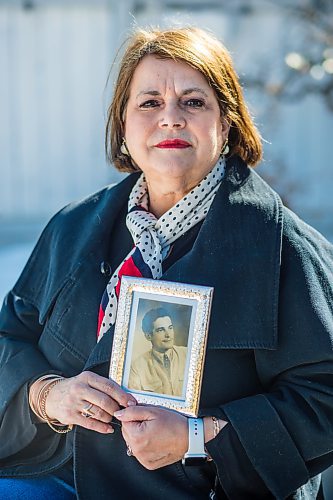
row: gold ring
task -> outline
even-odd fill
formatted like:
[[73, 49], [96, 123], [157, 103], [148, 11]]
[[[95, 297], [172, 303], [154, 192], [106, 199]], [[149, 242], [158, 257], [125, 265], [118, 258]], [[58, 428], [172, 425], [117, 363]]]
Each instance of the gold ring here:
[[96, 414], [90, 409], [94, 406], [92, 405], [94, 404], [90, 403], [84, 407], [81, 413], [82, 416], [86, 418], [90, 418], [94, 416]]

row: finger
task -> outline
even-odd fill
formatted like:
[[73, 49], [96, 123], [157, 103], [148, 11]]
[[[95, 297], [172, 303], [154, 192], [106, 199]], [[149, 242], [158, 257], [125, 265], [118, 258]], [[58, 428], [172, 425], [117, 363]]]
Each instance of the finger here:
[[93, 388], [87, 385], [85, 389], [82, 393], [81, 396], [83, 400], [93, 404], [94, 406], [98, 407], [103, 411], [107, 413], [111, 416], [113, 416], [114, 412], [120, 409], [119, 405], [113, 398], [101, 391]]
[[138, 429], [138, 425], [141, 425], [137, 422], [133, 422], [132, 421], [128, 422], [123, 422], [123, 424], [121, 428], [121, 431], [125, 441], [129, 444], [133, 445], [132, 441], [134, 436], [135, 436]]
[[99, 421], [93, 418], [88, 418], [84, 417], [80, 414], [79, 413], [76, 417], [75, 421], [75, 425], [79, 425], [89, 430], [90, 430], [104, 434], [110, 434], [114, 432], [113, 428], [110, 424]]
[[86, 372], [87, 376], [87, 381], [90, 386], [108, 395], [113, 399], [121, 406], [126, 407], [137, 404], [136, 400], [131, 394], [124, 391], [116, 382], [111, 379], [108, 379], [91, 372]]
[[116, 411], [114, 414], [115, 417], [122, 422], [141, 421], [147, 420], [151, 420], [156, 418], [155, 413], [155, 409], [147, 406], [136, 405], [138, 406], [132, 406]]
[[101, 407], [96, 405], [91, 402], [93, 401], [83, 401], [82, 408], [79, 412], [84, 418], [88, 418], [84, 414], [87, 410], [87, 414], [92, 416], [89, 418], [92, 418], [93, 418], [99, 421], [107, 423], [110, 423], [112, 419], [112, 415], [108, 412], [103, 410]]

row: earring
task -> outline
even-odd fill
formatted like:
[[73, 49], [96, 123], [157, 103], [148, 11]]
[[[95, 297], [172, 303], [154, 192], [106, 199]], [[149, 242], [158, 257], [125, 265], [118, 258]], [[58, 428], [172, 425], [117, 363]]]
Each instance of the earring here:
[[228, 138], [226, 138], [225, 142], [222, 148], [221, 155], [226, 155], [228, 154], [230, 149], [229, 148], [228, 142]]
[[127, 148], [126, 142], [124, 137], [123, 136], [122, 143], [120, 149], [121, 153], [126, 156], [130, 156], [130, 154]]

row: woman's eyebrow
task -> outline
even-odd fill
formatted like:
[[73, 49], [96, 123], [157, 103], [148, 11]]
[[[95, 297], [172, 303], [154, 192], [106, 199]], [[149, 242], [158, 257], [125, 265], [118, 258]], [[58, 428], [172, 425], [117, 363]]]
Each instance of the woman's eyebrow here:
[[[194, 93], [200, 93], [204, 95], [206, 97], [208, 97], [208, 94], [202, 89], [198, 87], [191, 87], [182, 91], [182, 95], [188, 95]], [[139, 92], [136, 97], [138, 97], [144, 95], [156, 96], [160, 96], [161, 94], [159, 91], [155, 90], [146, 90]]]
[[150, 95], [157, 96], [161, 95], [159, 91], [155, 90], [146, 90], [139, 92], [136, 97], [138, 97], [142, 95]]
[[208, 97], [208, 94], [202, 89], [198, 87], [195, 87], [191, 88], [184, 90], [182, 94], [185, 95], [187, 95], [193, 93], [200, 93], [204, 95], [206, 97]]

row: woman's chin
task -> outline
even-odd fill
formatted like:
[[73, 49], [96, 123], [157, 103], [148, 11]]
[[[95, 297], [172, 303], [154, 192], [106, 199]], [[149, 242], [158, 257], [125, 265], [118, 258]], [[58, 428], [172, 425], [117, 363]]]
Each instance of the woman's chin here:
[[210, 167], [204, 168], [200, 165], [200, 166], [193, 162], [173, 161], [168, 160], [164, 162], [162, 161], [156, 162], [152, 168], [142, 168], [148, 181], [158, 180], [164, 183], [185, 180], [192, 182], [194, 178], [198, 182], [210, 171]]

